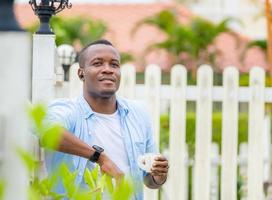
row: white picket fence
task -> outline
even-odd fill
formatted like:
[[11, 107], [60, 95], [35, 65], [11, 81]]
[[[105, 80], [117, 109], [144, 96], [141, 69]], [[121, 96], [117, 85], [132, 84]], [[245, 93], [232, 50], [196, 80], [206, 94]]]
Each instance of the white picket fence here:
[[[163, 100], [170, 100], [170, 121], [169, 158], [170, 166], [169, 177], [163, 193], [162, 198], [171, 200], [174, 199], [188, 199], [188, 167], [190, 163], [186, 151], [185, 135], [186, 131], [186, 101], [196, 101], [196, 133], [191, 134], [196, 134], [195, 151], [195, 158], [193, 161], [193, 200], [215, 200], [219, 199], [224, 200], [235, 200], [237, 196], [237, 169], [245, 184], [242, 187], [243, 199], [254, 200], [260, 200], [265, 199], [263, 188], [264, 182], [270, 179], [271, 156], [270, 145], [270, 136], [271, 132], [270, 127], [270, 119], [264, 116], [264, 103], [272, 103], [272, 88], [265, 88], [264, 77], [265, 73], [261, 68], [255, 67], [250, 71], [250, 87], [239, 87], [239, 74], [236, 68], [230, 67], [225, 70], [223, 76], [223, 86], [213, 86], [213, 72], [211, 67], [206, 65], [201, 66], [197, 73], [197, 86], [187, 85], [187, 72], [185, 67], [180, 65], [174, 66], [171, 71], [171, 85], [161, 85], [161, 71], [159, 66], [153, 65], [147, 66], [145, 73], [145, 85], [136, 85], [136, 75], [134, 66], [130, 65], [124, 65], [121, 69], [122, 77], [118, 95], [133, 99], [141, 99], [146, 101], [154, 127], [155, 141], [159, 146], [160, 128], [160, 102]], [[82, 83], [77, 77], [77, 73], [78, 64], [74, 64], [71, 68], [70, 77], [70, 82], [62, 82], [60, 78], [56, 85], [56, 97], [74, 97], [81, 92]], [[243, 144], [240, 148], [240, 155], [238, 155], [238, 102], [249, 102], [249, 122], [248, 144]], [[219, 155], [219, 148], [211, 144], [212, 130], [212, 102], [222, 102], [222, 144], [221, 155]], [[145, 188], [145, 199], [150, 200], [158, 200], [158, 192]], [[221, 165], [221, 184], [219, 184], [218, 169]], [[219, 197], [219, 185], [221, 185], [220, 193]]]

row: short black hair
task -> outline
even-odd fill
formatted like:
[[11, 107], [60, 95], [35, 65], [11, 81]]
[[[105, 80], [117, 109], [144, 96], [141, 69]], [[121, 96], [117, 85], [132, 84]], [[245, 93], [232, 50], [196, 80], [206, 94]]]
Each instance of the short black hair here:
[[86, 64], [84, 63], [85, 61], [85, 52], [89, 47], [94, 45], [101, 44], [108, 45], [114, 47], [112, 43], [109, 41], [105, 39], [100, 39], [95, 41], [94, 41], [85, 46], [80, 52], [79, 55], [78, 60], [80, 68], [81, 67], [82, 67]]

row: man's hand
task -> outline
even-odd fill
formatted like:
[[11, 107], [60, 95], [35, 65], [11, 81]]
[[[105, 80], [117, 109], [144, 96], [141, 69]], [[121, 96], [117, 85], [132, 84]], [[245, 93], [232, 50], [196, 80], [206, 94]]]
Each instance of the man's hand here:
[[101, 154], [97, 162], [99, 165], [102, 172], [107, 174], [111, 176], [116, 179], [117, 183], [121, 181], [124, 176], [124, 174], [111, 160], [107, 157], [105, 153], [101, 153]]
[[164, 156], [160, 155], [156, 157], [152, 167], [151, 170], [151, 176], [153, 176], [153, 181], [154, 179], [155, 184], [160, 185], [161, 185], [166, 181], [168, 172], [169, 164], [168, 166], [168, 161]]
[[168, 161], [164, 156], [160, 155], [155, 158], [155, 162], [154, 162], [150, 173], [146, 176], [144, 181], [146, 186], [152, 189], [156, 189], [163, 185], [167, 179], [168, 169], [169, 168]]

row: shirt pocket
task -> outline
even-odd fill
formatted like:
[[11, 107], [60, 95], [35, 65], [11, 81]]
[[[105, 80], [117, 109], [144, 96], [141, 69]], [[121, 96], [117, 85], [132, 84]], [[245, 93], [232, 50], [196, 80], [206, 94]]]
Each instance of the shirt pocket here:
[[146, 149], [145, 144], [144, 142], [140, 141], [138, 142], [136, 142], [134, 143], [136, 148], [135, 147], [137, 156], [139, 155], [143, 155], [144, 154]]

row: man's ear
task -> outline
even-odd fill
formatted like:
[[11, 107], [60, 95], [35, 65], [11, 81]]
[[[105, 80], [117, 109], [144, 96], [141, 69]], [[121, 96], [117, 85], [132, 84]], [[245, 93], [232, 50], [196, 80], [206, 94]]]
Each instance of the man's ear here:
[[84, 81], [85, 80], [84, 76], [84, 72], [82, 68], [80, 67], [78, 70], [78, 75], [80, 79], [80, 80]]

